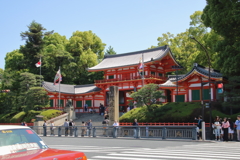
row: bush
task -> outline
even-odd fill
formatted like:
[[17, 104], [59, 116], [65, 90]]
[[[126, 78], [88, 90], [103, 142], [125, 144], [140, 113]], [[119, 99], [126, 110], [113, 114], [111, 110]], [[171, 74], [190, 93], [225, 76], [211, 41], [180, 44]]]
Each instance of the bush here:
[[23, 110], [22, 112], [20, 112], [15, 115], [10, 119], [10, 123], [18, 123], [22, 122], [22, 120], [26, 114]]
[[120, 118], [120, 122], [133, 122], [134, 119], [138, 119], [138, 122], [189, 122], [193, 120], [196, 115], [195, 115], [194, 111], [197, 109], [201, 108], [201, 107], [200, 103], [188, 102], [190, 103], [180, 102], [174, 103], [173, 101], [172, 103], [167, 103], [158, 105], [156, 104], [152, 105], [153, 112], [148, 112], [146, 106], [138, 108], [136, 108], [126, 113], [122, 116]]
[[42, 115], [44, 120], [48, 120], [61, 115], [63, 112], [58, 110], [48, 109], [50, 110], [46, 110], [40, 113], [40, 115]]
[[29, 110], [26, 114], [26, 115], [23, 120], [24, 121], [28, 123], [31, 123], [31, 120], [36, 118], [36, 114], [37, 115], [41, 113], [41, 111]]
[[12, 112], [7, 114], [2, 114], [0, 117], [0, 123], [10, 123], [10, 119], [16, 114], [18, 113], [16, 112]]

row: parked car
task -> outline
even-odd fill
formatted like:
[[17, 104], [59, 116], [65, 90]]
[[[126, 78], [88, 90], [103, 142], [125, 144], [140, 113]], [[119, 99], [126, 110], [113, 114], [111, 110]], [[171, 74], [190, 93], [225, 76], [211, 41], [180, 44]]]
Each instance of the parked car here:
[[30, 128], [26, 126], [3, 125], [0, 125], [0, 160], [87, 160], [87, 159], [86, 155], [82, 152], [74, 151], [63, 150], [53, 149], [49, 148], [41, 138]]

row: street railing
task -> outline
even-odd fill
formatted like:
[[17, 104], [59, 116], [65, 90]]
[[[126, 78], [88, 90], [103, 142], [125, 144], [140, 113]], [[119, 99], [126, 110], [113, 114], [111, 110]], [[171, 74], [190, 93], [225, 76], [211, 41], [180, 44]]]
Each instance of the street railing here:
[[63, 136], [70, 137], [107, 137], [118, 138], [122, 137], [131, 138], [149, 138], [170, 139], [188, 139], [197, 140], [197, 127], [195, 126], [120, 126], [116, 127], [110, 126], [94, 126], [91, 128], [84, 127], [80, 126], [69, 127], [59, 126], [49, 127], [51, 126], [42, 127], [44, 126], [28, 126], [31, 128], [38, 134], [41, 136], [52, 136], [65, 137]]

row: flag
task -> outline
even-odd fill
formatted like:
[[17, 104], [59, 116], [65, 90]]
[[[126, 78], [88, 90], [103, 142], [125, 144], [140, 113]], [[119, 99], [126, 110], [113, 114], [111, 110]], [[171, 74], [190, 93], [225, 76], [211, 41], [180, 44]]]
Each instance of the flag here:
[[35, 65], [36, 67], [40, 67], [41, 65], [41, 58]]
[[60, 83], [62, 81], [62, 77], [61, 74], [60, 69], [59, 69], [56, 74], [54, 80], [54, 86], [58, 81]]
[[143, 65], [142, 59], [140, 57], [139, 65], [138, 66], [138, 70], [141, 71], [142, 71]]

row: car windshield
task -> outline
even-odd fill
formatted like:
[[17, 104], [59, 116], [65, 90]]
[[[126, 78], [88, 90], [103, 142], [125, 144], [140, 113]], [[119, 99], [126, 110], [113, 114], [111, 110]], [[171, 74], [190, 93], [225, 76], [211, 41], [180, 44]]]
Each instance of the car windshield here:
[[0, 155], [2, 155], [14, 153], [21, 152], [29, 150], [42, 149], [48, 148], [48, 147], [33, 130], [29, 129], [25, 128], [27, 129], [14, 129], [0, 130]]

